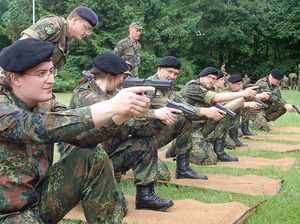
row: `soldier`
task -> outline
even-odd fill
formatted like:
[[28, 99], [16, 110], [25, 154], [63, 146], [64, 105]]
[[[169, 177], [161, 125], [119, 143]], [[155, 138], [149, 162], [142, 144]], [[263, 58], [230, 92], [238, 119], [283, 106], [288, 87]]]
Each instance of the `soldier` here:
[[[225, 79], [224, 74], [220, 69], [217, 78], [217, 79], [214, 84], [214, 91], [217, 93], [223, 92], [225, 87]], [[236, 147], [236, 145], [234, 141], [227, 135], [226, 134], [225, 143], [225, 148], [230, 149], [235, 149]], [[194, 133], [201, 133], [201, 131], [193, 131], [194, 135], [197, 135]], [[191, 160], [193, 158], [190, 158], [190, 162]], [[215, 164], [217, 162], [216, 160]], [[228, 83], [228, 80], [227, 81]]]
[[61, 70], [64, 65], [66, 61], [66, 57], [68, 53], [69, 49], [68, 43], [71, 39], [75, 39], [80, 41], [92, 34], [93, 28], [97, 25], [98, 21], [98, 17], [94, 11], [87, 7], [79, 6], [72, 11], [67, 18], [67, 20], [59, 16], [53, 16], [53, 15], [42, 18], [33, 25], [26, 29], [21, 33], [21, 39], [30, 37], [41, 40], [50, 42], [54, 44], [54, 53], [52, 59], [55, 69]]
[[277, 119], [283, 115], [286, 111], [291, 112], [295, 112], [295, 110], [290, 103], [289, 105], [281, 96], [281, 93], [279, 87], [280, 82], [283, 78], [283, 73], [277, 69], [271, 70], [269, 75], [265, 77], [258, 80], [256, 84], [264, 87], [266, 92], [270, 92], [271, 94], [268, 100], [264, 101], [270, 106], [266, 109], [262, 109], [258, 111], [252, 121], [251, 128], [257, 130], [270, 131], [270, 127], [268, 123], [269, 121], [273, 121]]
[[[224, 113], [216, 108], [194, 108], [187, 104], [183, 98], [179, 94], [172, 90], [164, 90], [160, 91], [157, 91], [157, 95], [151, 101], [151, 109], [163, 108], [167, 103], [170, 100], [180, 103], [195, 111], [195, 115], [187, 116], [177, 115], [175, 124], [171, 126], [164, 126], [162, 130], [156, 135], [159, 147], [165, 146], [173, 140], [172, 146], [167, 153], [167, 157], [176, 157], [176, 178], [179, 179], [183, 178], [198, 179], [207, 179], [207, 175], [198, 175], [189, 165], [189, 158], [190, 152], [193, 147], [192, 128], [192, 120], [207, 117], [217, 119], [221, 119]], [[157, 66], [158, 68], [156, 74], [148, 78], [154, 80], [164, 80], [175, 81], [180, 71], [181, 66], [181, 62], [178, 58], [171, 56], [166, 56], [160, 60]], [[167, 116], [173, 116], [171, 113]]]
[[[231, 109], [231, 110], [235, 110], [241, 107], [245, 100], [244, 98], [253, 98], [256, 93], [252, 88], [248, 88], [242, 91], [231, 93], [221, 92], [223, 93], [216, 93], [212, 91], [214, 84], [217, 79], [219, 72], [216, 68], [212, 67], [207, 67], [199, 72], [199, 79], [188, 82], [180, 91], [180, 95], [183, 96], [187, 103], [191, 105], [203, 108], [211, 106], [218, 102], [226, 102], [233, 101], [225, 105]], [[215, 121], [211, 119], [207, 119], [199, 122], [198, 127], [198, 131], [202, 132], [205, 139], [212, 134], [212, 139], [214, 151], [217, 155], [218, 160], [226, 162], [238, 161], [238, 157], [232, 157], [224, 151], [225, 137], [231, 122], [231, 119], [229, 115], [227, 115], [219, 121]]]
[[[230, 138], [234, 141], [237, 147], [242, 147], [247, 146], [238, 139], [238, 129], [241, 123], [241, 128], [243, 135], [254, 135], [249, 131], [248, 127], [249, 119], [250, 121], [251, 110], [256, 110], [261, 108], [261, 106], [258, 102], [252, 101], [248, 102], [244, 102], [243, 107], [240, 109], [236, 111], [236, 116], [234, 119], [233, 125], [229, 130], [229, 134]], [[244, 85], [242, 76], [238, 74], [234, 75], [231, 75], [228, 79], [229, 83], [228, 87], [225, 91], [233, 92], [242, 91]], [[259, 93], [261, 94], [256, 94], [255, 99], [260, 99], [258, 100], [266, 99], [269, 97], [269, 93]]]
[[300, 75], [299, 75], [297, 83], [297, 90], [300, 91]]
[[225, 62], [223, 62], [220, 68], [221, 72], [222, 71], [224, 75], [225, 85], [224, 83], [225, 87], [228, 85], [228, 79], [229, 75], [226, 71], [225, 65], [226, 66]]
[[[136, 209], [147, 209], [163, 211], [172, 206], [173, 202], [167, 199], [162, 199], [155, 195], [154, 190], [154, 182], [156, 178], [158, 162], [157, 149], [157, 142], [152, 136], [156, 132], [153, 132], [153, 128], [150, 124], [148, 119], [132, 120], [125, 123], [116, 130], [112, 130], [109, 134], [109, 138], [105, 141], [94, 134], [95, 130], [86, 133], [90, 138], [94, 145], [100, 144], [105, 150], [112, 161], [115, 173], [121, 173], [125, 174], [128, 170], [132, 168], [134, 174], [136, 187]], [[127, 76], [128, 67], [124, 59], [113, 53], [105, 53], [94, 58], [93, 63], [93, 68], [89, 71], [83, 71], [85, 77], [74, 91], [70, 104], [70, 108], [74, 109], [83, 107], [112, 98], [118, 92], [117, 90], [123, 85], [123, 81]], [[78, 147], [68, 144], [61, 145], [59, 150], [63, 158], [71, 152], [78, 150]], [[166, 111], [176, 113], [181, 112], [171, 108], [164, 108], [155, 111], [153, 115], [163, 114]], [[125, 199], [123, 199], [123, 208], [127, 211]]]
[[[286, 74], [285, 74], [281, 82], [281, 89], [284, 90], [289, 90], [289, 76], [288, 78]], [[292, 85], [292, 81], [293, 83], [294, 81], [293, 82], [291, 78], [291, 83], [293, 88], [295, 86], [294, 82]]]
[[[291, 90], [296, 90], [297, 80], [297, 74], [295, 73], [290, 73], [289, 76], [291, 86]], [[283, 79], [282, 81], [284, 81]]]
[[[57, 104], [53, 96], [52, 88], [56, 71], [51, 60], [54, 48], [52, 43], [29, 38], [23, 40], [19, 40], [10, 46], [2, 50], [0, 54], [0, 65], [5, 71], [6, 76], [0, 86], [0, 102], [1, 106], [0, 127], [1, 148], [0, 191], [0, 223], [56, 223], [63, 218], [65, 214], [80, 202], [84, 210], [85, 216], [88, 223], [122, 223], [123, 213], [121, 206], [120, 197], [107, 156], [103, 149], [94, 145], [94, 150], [79, 150], [70, 154], [65, 158], [53, 164], [53, 151], [55, 142], [64, 141], [82, 147], [89, 145], [89, 137], [80, 134], [93, 128], [100, 129], [109, 119], [110, 128], [117, 129], [120, 119], [129, 116], [144, 116], [148, 111], [149, 98], [138, 94], [155, 89], [142, 87], [123, 90], [110, 100], [94, 104], [90, 106], [73, 110], [66, 110], [64, 106]], [[107, 138], [105, 130], [109, 127], [104, 127], [101, 138]]]
[[245, 76], [243, 79], [243, 84], [246, 85], [250, 83], [251, 81], [251, 80], [246, 73]]
[[133, 77], [138, 77], [138, 68], [140, 64], [141, 50], [141, 45], [139, 42], [140, 36], [142, 32], [143, 28], [141, 23], [139, 22], [134, 22], [129, 25], [129, 36], [118, 43], [114, 49], [114, 53], [120, 56], [127, 61], [132, 64], [132, 70], [129, 71], [131, 72]]
[[216, 82], [214, 84], [214, 88], [216, 92], [223, 92], [224, 90], [225, 84], [225, 80], [224, 73], [220, 70], [218, 74]]
[[[217, 164], [217, 156], [213, 149], [211, 142], [207, 141], [207, 140], [203, 135], [202, 131], [198, 130], [197, 125], [198, 127], [197, 121], [193, 121], [193, 130], [192, 134], [193, 138], [193, 148], [191, 149], [190, 156], [190, 162], [191, 162], [198, 165], [213, 165]], [[216, 82], [214, 84], [214, 90], [217, 92], [223, 92], [224, 90], [225, 79], [224, 74], [221, 70], [219, 70]], [[228, 137], [227, 139], [226, 137], [226, 143], [225, 147], [230, 149], [235, 148], [235, 144], [234, 142], [230, 143], [227, 142]]]

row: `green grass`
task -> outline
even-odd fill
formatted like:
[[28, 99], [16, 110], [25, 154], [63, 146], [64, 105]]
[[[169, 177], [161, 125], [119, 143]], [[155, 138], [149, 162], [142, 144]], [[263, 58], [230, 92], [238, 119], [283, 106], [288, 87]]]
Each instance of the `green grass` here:
[[[222, 173], [236, 176], [250, 174], [261, 175], [273, 178], [284, 180], [280, 193], [275, 196], [260, 196], [256, 197], [247, 195], [224, 192], [220, 192], [212, 190], [201, 189], [192, 187], [177, 187], [173, 185], [157, 185], [156, 192], [159, 196], [175, 200], [182, 199], [193, 199], [208, 203], [222, 203], [234, 201], [238, 201], [250, 206], [254, 206], [263, 201], [264, 201], [255, 213], [248, 218], [246, 224], [295, 224], [300, 222], [300, 208], [299, 204], [300, 198], [300, 166], [298, 163], [291, 169], [287, 170], [275, 168], [251, 169], [217, 168], [219, 167], [192, 166], [196, 171], [203, 174], [208, 173]], [[228, 151], [230, 155], [241, 156], [257, 156], [274, 159], [288, 157], [295, 157], [300, 158], [300, 152], [279, 152], [263, 151], [255, 150]], [[271, 126], [281, 127], [294, 126], [296, 127], [300, 125], [300, 116], [295, 113], [288, 113], [271, 124]], [[300, 107], [299, 99], [300, 95], [300, 91], [283, 91], [283, 97], [290, 103], [295, 104]], [[132, 195], [136, 194], [134, 184], [130, 181], [126, 181], [121, 184], [125, 194]], [[68, 105], [69, 94], [58, 94], [58, 99]], [[296, 142], [278, 141], [266, 140], [265, 142], [295, 143]], [[60, 223], [71, 224], [80, 223], [80, 222], [61, 221]], [[168, 168], [175, 169], [175, 164], [168, 163]], [[242, 140], [246, 142], [251, 140]], [[281, 134], [286, 136], [286, 133]]]

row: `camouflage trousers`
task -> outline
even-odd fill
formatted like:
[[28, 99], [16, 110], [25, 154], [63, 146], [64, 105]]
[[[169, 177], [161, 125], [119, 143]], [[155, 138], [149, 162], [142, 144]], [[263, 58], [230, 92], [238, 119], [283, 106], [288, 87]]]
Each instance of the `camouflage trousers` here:
[[203, 136], [207, 139], [224, 139], [229, 129], [233, 124], [234, 118], [233, 119], [230, 115], [226, 115], [224, 118], [218, 121], [211, 119], [206, 120], [201, 130], [202, 130]]
[[183, 116], [179, 116], [179, 118], [175, 124], [171, 126], [165, 126], [165, 128], [160, 132], [156, 136], [158, 143], [158, 148], [160, 148], [166, 145], [172, 141], [172, 145], [170, 150], [175, 150], [175, 152], [176, 156], [185, 154], [189, 154], [193, 146], [192, 139], [192, 122], [184, 117]]
[[197, 165], [213, 165], [217, 163], [217, 156], [214, 151], [211, 143], [207, 142], [205, 138], [203, 136], [200, 130], [194, 130], [193, 133], [193, 145], [192, 150], [191, 150], [189, 159], [190, 161], [191, 162]]
[[88, 223], [122, 223], [123, 215], [123, 211], [121, 207], [120, 195], [118, 191], [111, 167], [108, 162], [108, 156], [102, 148], [97, 147], [93, 150], [87, 149], [81, 149], [75, 150], [67, 156], [50, 167], [48, 175], [43, 182], [39, 184], [37, 188], [40, 193], [40, 202], [35, 206], [29, 207], [17, 214], [11, 215], [5, 219], [0, 221], [0, 223], [11, 224], [24, 223], [28, 224], [49, 223], [57, 223], [75, 206], [80, 202], [84, 212], [86, 219]]
[[238, 129], [240, 125], [240, 122], [242, 114], [242, 110], [240, 109], [239, 109], [235, 111], [236, 115], [236, 116], [231, 119], [232, 123], [230, 124], [232, 124], [230, 128], [229, 129], [229, 130], [234, 129]]
[[115, 151], [110, 157], [112, 159], [115, 173], [126, 173], [129, 169], [133, 170], [136, 185], [146, 185], [155, 181], [158, 174], [158, 158], [157, 151], [158, 147], [157, 143], [156, 138], [148, 136], [144, 137], [132, 137], [121, 143]]
[[251, 117], [251, 109], [249, 108], [243, 108], [242, 111], [241, 116], [241, 120], [242, 124], [244, 122], [249, 122]]
[[268, 109], [262, 110], [257, 110], [252, 119], [252, 123], [250, 125], [251, 129], [256, 130], [262, 130], [267, 132], [270, 131], [270, 127], [268, 123], [269, 121], [273, 121], [277, 119], [283, 115], [286, 111], [286, 110], [284, 107], [273, 104], [271, 104]]
[[233, 122], [233, 120], [228, 114], [224, 118], [219, 121], [215, 121], [211, 119], [206, 120], [205, 123], [201, 122], [193, 122], [193, 141], [192, 139], [193, 145], [190, 155], [190, 162], [200, 165], [208, 165], [217, 163], [217, 157], [214, 151], [211, 143], [212, 143], [214, 139], [225, 139], [227, 133], [229, 128]]

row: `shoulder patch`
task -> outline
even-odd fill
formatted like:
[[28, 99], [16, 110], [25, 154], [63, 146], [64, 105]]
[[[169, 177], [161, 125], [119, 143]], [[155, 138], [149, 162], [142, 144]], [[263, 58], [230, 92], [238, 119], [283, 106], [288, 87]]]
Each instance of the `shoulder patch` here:
[[54, 34], [56, 32], [56, 28], [53, 23], [50, 23], [46, 25], [44, 29], [45, 33], [49, 35]]

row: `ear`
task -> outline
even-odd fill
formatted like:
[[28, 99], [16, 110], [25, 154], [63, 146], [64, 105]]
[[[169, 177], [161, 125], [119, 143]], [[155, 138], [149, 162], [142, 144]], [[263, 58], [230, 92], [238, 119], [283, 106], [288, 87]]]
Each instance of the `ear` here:
[[21, 84], [21, 81], [20, 81], [22, 77], [23, 76], [21, 76], [16, 73], [11, 73], [10, 76], [10, 81], [12, 86], [18, 86], [18, 88]]

